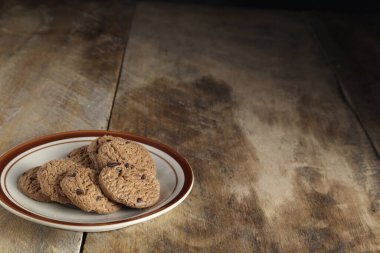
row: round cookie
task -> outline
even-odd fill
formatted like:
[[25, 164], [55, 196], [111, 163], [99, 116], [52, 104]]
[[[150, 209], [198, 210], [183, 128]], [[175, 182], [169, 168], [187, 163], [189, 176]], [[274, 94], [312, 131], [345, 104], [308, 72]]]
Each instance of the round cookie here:
[[41, 186], [41, 190], [45, 195], [49, 196], [51, 200], [63, 204], [68, 204], [72, 202], [68, 199], [62, 191], [60, 186], [60, 182], [67, 172], [69, 172], [74, 169], [81, 166], [77, 163], [70, 160], [59, 159], [61, 160], [53, 160], [41, 166], [37, 173], [37, 177], [39, 182]]
[[124, 140], [123, 138], [106, 135], [93, 140], [87, 147], [87, 152], [89, 156], [91, 161], [93, 162], [93, 166], [97, 169], [100, 170], [101, 168], [97, 162], [96, 156], [97, 156], [99, 148], [105, 143], [115, 140], [125, 141]]
[[139, 169], [128, 164], [118, 164], [114, 163], [102, 169], [101, 173], [99, 175], [99, 184], [105, 195], [114, 201], [133, 208], [145, 208], [154, 205], [159, 200], [160, 192], [160, 186], [158, 181], [153, 174], [145, 170]]
[[143, 169], [151, 173], [155, 176], [157, 171], [156, 166], [148, 150], [143, 146], [135, 142], [130, 141], [126, 140], [114, 140], [105, 143], [99, 147], [97, 157], [96, 155], [96, 160], [99, 167], [105, 167], [108, 163], [112, 162], [116, 162], [124, 164], [127, 163], [135, 166], [139, 168], [139, 169]]
[[46, 195], [42, 193], [40, 184], [37, 178], [37, 171], [38, 171], [40, 167], [36, 167], [34, 168], [29, 170], [25, 172], [19, 177], [18, 184], [21, 191], [27, 196], [37, 201], [44, 202], [51, 202], [50, 198]]
[[82, 146], [72, 151], [67, 155], [68, 159], [78, 163], [83, 166], [86, 167], [93, 169], [94, 169], [94, 165], [88, 154], [87, 150], [88, 146]]
[[106, 214], [115, 212], [121, 209], [119, 205], [111, 201], [106, 197], [103, 194], [97, 182], [96, 177], [97, 176], [95, 171], [84, 167], [80, 167], [67, 174], [62, 180], [60, 184], [62, 189], [65, 194], [70, 200], [74, 205], [87, 212], [95, 212], [101, 214]]

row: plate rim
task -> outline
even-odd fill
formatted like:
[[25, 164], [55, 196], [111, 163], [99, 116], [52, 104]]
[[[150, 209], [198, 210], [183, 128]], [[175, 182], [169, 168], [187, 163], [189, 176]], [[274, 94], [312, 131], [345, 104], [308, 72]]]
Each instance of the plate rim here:
[[181, 203], [187, 197], [191, 190], [194, 182], [194, 176], [192, 168], [185, 158], [176, 150], [162, 143], [147, 137], [136, 135], [128, 132], [124, 132], [104, 130], [78, 130], [76, 131], [60, 132], [35, 138], [22, 143], [10, 149], [1, 155], [0, 160], [0, 175], [1, 177], [7, 164], [14, 158], [26, 151], [33, 148], [47, 143], [71, 138], [90, 137], [96, 137], [106, 135], [110, 135], [124, 138], [152, 146], [164, 152], [173, 158], [180, 166], [184, 174], [184, 183], [179, 193], [170, 201], [161, 207], [146, 213], [134, 217], [130, 217], [122, 220], [98, 223], [83, 223], [63, 221], [45, 217], [30, 212], [20, 207], [11, 201], [6, 195], [0, 186], [0, 205], [12, 213], [22, 218], [48, 226], [71, 230], [84, 231], [79, 228], [87, 228], [89, 232], [93, 228], [103, 228], [101, 231], [111, 230], [114, 225], [119, 228], [145, 221], [156, 217], [169, 211]]

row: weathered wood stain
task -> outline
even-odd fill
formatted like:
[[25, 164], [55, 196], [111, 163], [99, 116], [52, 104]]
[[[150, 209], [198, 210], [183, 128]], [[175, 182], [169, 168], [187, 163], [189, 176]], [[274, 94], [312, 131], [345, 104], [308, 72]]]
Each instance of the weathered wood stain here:
[[[126, 110], [120, 116], [117, 110], [113, 116], [115, 120], [129, 114], [128, 121], [116, 120], [111, 129], [122, 129], [154, 138], [178, 148], [189, 160], [194, 170], [196, 180], [194, 188], [188, 200], [182, 205], [162, 219], [131, 227], [120, 231], [110, 232], [110, 236], [122, 239], [109, 250], [106, 243], [102, 248], [91, 248], [92, 243], [105, 235], [90, 234], [84, 250], [89, 252], [93, 250], [105, 252], [120, 251], [126, 247], [131, 251], [138, 250], [144, 252], [153, 249], [158, 252], [189, 251], [197, 250], [208, 251], [233, 251], [237, 248], [229, 240], [239, 240], [239, 245], [248, 250], [265, 250], [273, 252], [278, 251], [275, 243], [270, 241], [270, 236], [266, 236], [268, 228], [263, 212], [257, 202], [257, 198], [253, 187], [260, 169], [260, 165], [253, 148], [244, 137], [232, 114], [234, 105], [230, 88], [226, 83], [215, 80], [211, 77], [203, 77], [191, 83], [181, 83], [177, 84], [164, 79], [155, 80], [150, 86], [132, 91], [127, 97], [121, 97], [117, 100], [124, 105]], [[175, 235], [188, 240], [179, 245], [173, 245], [172, 236]], [[150, 240], [146, 247], [134, 237], [141, 233], [141, 240]], [[161, 236], [147, 238], [143, 233], [148, 229], [153, 234]]]
[[193, 191], [187, 200], [173, 211], [155, 220], [118, 231], [99, 234], [88, 234], [84, 252], [302, 252], [376, 252], [380, 250], [379, 194], [379, 161], [358, 122], [341, 97], [334, 74], [327, 62], [307, 20], [297, 13], [261, 11], [151, 3], [140, 3], [137, 8], [110, 125], [111, 129], [129, 131], [151, 137], [175, 147], [187, 157], [195, 171], [195, 183]]
[[[377, 252], [379, 245], [379, 188], [380, 179], [378, 160], [375, 153], [358, 123], [353, 120], [354, 116], [348, 108], [342, 107], [344, 101], [334, 100], [334, 96], [339, 95], [339, 91], [326, 87], [323, 93], [305, 93], [299, 89], [292, 94], [298, 97], [295, 104], [295, 111], [291, 114], [261, 107], [259, 113], [255, 110], [262, 123], [270, 127], [283, 129], [284, 133], [290, 131], [297, 134], [288, 144], [293, 148], [293, 156], [289, 157], [284, 164], [286, 172], [283, 179], [292, 188], [284, 191], [280, 205], [268, 205], [262, 202], [262, 209], [269, 215], [267, 219], [271, 226], [277, 228], [275, 231], [283, 252]], [[289, 200], [285, 199], [288, 194], [292, 196]], [[275, 193], [272, 197], [279, 198]], [[276, 92], [271, 95], [276, 97]], [[275, 199], [270, 200], [275, 203]]]

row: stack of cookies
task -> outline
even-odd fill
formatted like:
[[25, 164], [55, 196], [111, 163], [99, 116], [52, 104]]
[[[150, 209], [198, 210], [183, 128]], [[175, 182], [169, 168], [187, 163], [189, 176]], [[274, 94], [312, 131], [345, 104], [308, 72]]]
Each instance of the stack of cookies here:
[[124, 205], [133, 208], [144, 208], [152, 206], [158, 201], [160, 194], [160, 186], [156, 176], [157, 170], [154, 162], [147, 149], [140, 144], [118, 137], [104, 136], [92, 141], [90, 145], [81, 147], [70, 152], [66, 159], [51, 160], [41, 166], [28, 170], [19, 177], [19, 187], [26, 196], [41, 202], [55, 202], [63, 204], [72, 204], [85, 211], [106, 214], [116, 212]]

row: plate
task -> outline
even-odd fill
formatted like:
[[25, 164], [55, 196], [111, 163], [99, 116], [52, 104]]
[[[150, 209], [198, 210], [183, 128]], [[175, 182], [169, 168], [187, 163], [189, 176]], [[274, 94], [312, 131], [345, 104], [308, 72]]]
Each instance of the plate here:
[[[181, 203], [190, 193], [193, 183], [193, 172], [185, 158], [172, 148], [151, 139], [122, 132], [95, 130], [85, 130], [81, 131], [66, 132], [45, 136], [20, 144], [7, 152], [0, 157], [0, 204], [6, 209], [16, 215], [33, 222], [52, 227], [69, 230], [87, 232], [98, 232], [118, 229], [152, 219], [169, 211]], [[17, 185], [18, 177], [27, 170], [56, 158], [64, 158], [71, 150], [84, 145], [88, 145], [93, 139], [105, 135], [112, 135], [135, 141], [145, 146], [151, 154], [157, 166], [157, 177], [160, 183], [160, 199], [154, 206], [146, 209], [133, 209], [123, 208], [120, 212], [104, 215], [89, 213], [73, 208], [54, 203], [44, 203], [35, 201], [25, 196], [19, 189]]]

